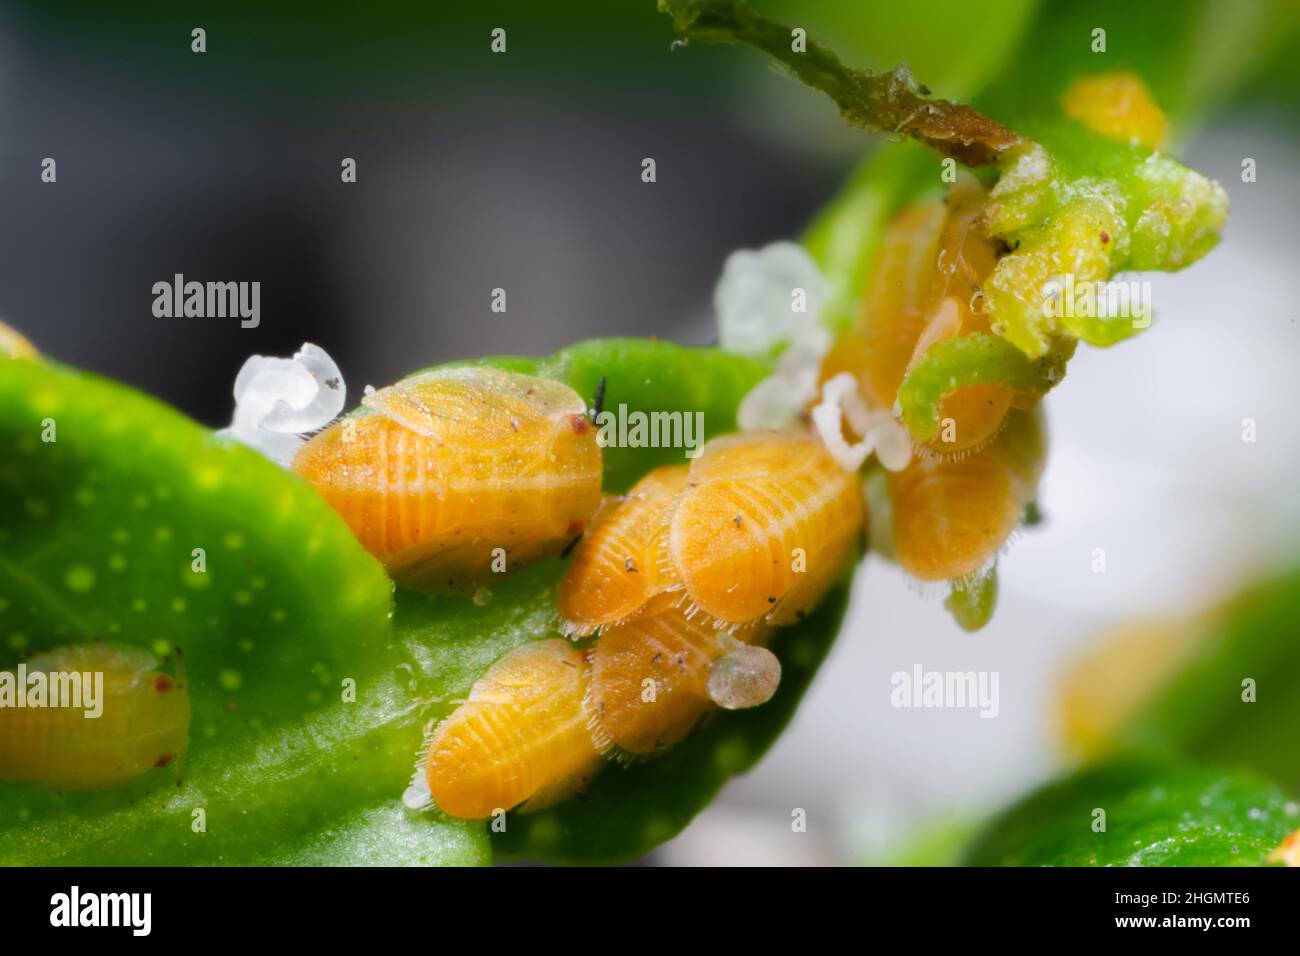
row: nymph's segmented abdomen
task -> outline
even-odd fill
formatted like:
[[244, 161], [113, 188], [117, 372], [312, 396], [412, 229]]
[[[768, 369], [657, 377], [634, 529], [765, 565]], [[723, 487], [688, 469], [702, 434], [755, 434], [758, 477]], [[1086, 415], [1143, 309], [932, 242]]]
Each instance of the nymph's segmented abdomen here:
[[687, 466], [664, 466], [651, 471], [621, 499], [607, 505], [577, 549], [558, 590], [557, 604], [568, 634], [585, 635], [634, 616], [653, 597], [676, 586], [676, 576], [664, 560], [671, 516], [678, 498], [687, 485]]
[[719, 634], [701, 615], [689, 619], [676, 602], [662, 597], [637, 619], [606, 629], [591, 652], [592, 678], [589, 695], [597, 743], [603, 749], [615, 748], [629, 755], [649, 755], [665, 749], [683, 739], [712, 705], [707, 687], [710, 666], [723, 652]]
[[952, 580], [975, 572], [999, 551], [1020, 522], [1024, 506], [1035, 496], [1045, 450], [1040, 410], [1011, 411], [1004, 432], [986, 449], [959, 460], [915, 459], [904, 471], [888, 474], [893, 513], [894, 549], [900, 565], [912, 575], [924, 581]]
[[[865, 398], [876, 408], [893, 409], [902, 383], [936, 342], [991, 331], [983, 306], [982, 286], [998, 261], [993, 243], [974, 226], [985, 204], [986, 190], [974, 177], [963, 175], [951, 189], [946, 203], [926, 200], [906, 209], [890, 223], [865, 294], [858, 332], [845, 337], [829, 357], [822, 378], [847, 369], [858, 374]], [[943, 428], [919, 448], [923, 456], [958, 456], [981, 448], [1001, 431], [1013, 399], [1013, 389], [995, 382], [957, 386], [942, 400], [939, 413]]]
[[750, 433], [712, 441], [692, 467], [688, 485], [674, 513], [669, 538], [669, 555], [692, 605], [726, 624], [746, 624], [762, 619], [790, 619], [816, 599], [841, 568], [862, 523], [863, 507], [857, 476], [841, 468], [818, 441], [807, 435], [791, 433]]
[[436, 728], [429, 745], [425, 773], [435, 805], [452, 817], [482, 819], [523, 804], [523, 811], [538, 809], [581, 789], [599, 768], [601, 759], [592, 737], [590, 716], [585, 701], [591, 669], [583, 653], [564, 640], [550, 639], [520, 646], [497, 661], [472, 689], [468, 699]]
[[882, 241], [881, 249], [864, 297], [859, 326], [864, 345], [861, 377], [865, 397], [876, 407], [891, 407], [917, 341], [927, 322], [926, 310], [947, 213], [945, 205], [937, 199], [915, 204], [902, 211], [890, 224]]
[[296, 457], [293, 470], [310, 480], [353, 529], [361, 543], [402, 583], [425, 590], [463, 590], [489, 581], [492, 573], [506, 571], [560, 550], [580, 533], [600, 501], [601, 453], [577, 394], [557, 383], [483, 369], [454, 369], [451, 380], [431, 374], [373, 395], [366, 402], [376, 411], [340, 421], [309, 441]]
[[171, 766], [187, 749], [190, 718], [189, 690], [181, 677], [158, 670], [159, 661], [149, 652], [134, 647], [96, 642], [62, 647], [41, 654], [26, 663], [26, 674], [37, 672], [67, 682], [74, 673], [85, 681], [102, 674], [97, 717], [87, 716], [91, 703], [82, 691], [80, 706], [70, 706], [63, 696], [56, 700], [48, 691], [41, 706], [0, 706], [0, 779], [26, 781], [60, 789], [98, 789], [121, 785], [156, 768]]

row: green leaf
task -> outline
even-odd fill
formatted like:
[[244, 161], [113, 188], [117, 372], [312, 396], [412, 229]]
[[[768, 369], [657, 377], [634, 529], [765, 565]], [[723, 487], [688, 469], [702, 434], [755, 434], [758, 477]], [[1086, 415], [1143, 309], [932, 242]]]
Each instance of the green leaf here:
[[485, 835], [477, 825], [454, 823], [412, 814], [390, 794], [376, 804], [334, 816], [326, 827], [304, 838], [281, 844], [245, 861], [252, 866], [482, 866], [491, 862]]
[[[1171, 671], [1151, 696], [1124, 722], [1115, 737], [1114, 747], [1154, 749], [1198, 760], [1251, 767], [1300, 793], [1300, 762], [1297, 758], [1296, 731], [1300, 724], [1300, 643], [1296, 639], [1296, 621], [1300, 619], [1300, 566], [1296, 565], [1251, 585], [1199, 621], [1180, 629], [1188, 633], [1186, 653], [1170, 663]], [[1252, 681], [1253, 694], [1247, 700], [1246, 681]]]
[[[192, 703], [190, 749], [179, 766], [156, 770], [124, 787], [107, 791], [52, 793], [32, 784], [0, 782], [0, 864], [126, 864], [237, 863], [328, 829], [342, 812], [401, 793], [418, 728], [400, 669], [413, 661], [410, 651], [392, 638], [390, 581], [313, 489], [246, 448], [223, 440], [156, 401], [98, 377], [43, 363], [9, 361], [0, 366], [0, 660], [13, 665], [28, 651], [96, 639], [181, 651]], [[454, 862], [474, 862], [486, 856], [482, 835], [467, 825], [442, 821], [425, 825]], [[343, 679], [357, 681], [357, 703], [341, 701]], [[204, 810], [206, 833], [193, 831], [197, 809]], [[195, 571], [194, 549], [202, 549], [206, 571]]]
[[[975, 840], [964, 863], [983, 866], [1264, 866], [1268, 857], [1300, 823], [1300, 807], [1276, 786], [1254, 775], [1136, 759], [1087, 770], [1040, 789], [1003, 813]], [[1105, 832], [1094, 832], [1097, 810], [1104, 811]]]

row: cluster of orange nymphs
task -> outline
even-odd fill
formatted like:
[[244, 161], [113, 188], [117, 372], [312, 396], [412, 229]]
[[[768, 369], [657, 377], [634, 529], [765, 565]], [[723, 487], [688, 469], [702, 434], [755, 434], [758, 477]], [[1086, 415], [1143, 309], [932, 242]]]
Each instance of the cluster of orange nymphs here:
[[366, 397], [363, 414], [342, 420], [309, 441], [295, 458], [293, 469], [313, 482], [399, 582], [426, 590], [465, 590], [484, 585], [491, 575], [560, 551], [591, 522], [558, 589], [560, 627], [574, 642], [550, 638], [519, 647], [496, 662], [432, 734], [424, 767], [429, 794], [441, 811], [474, 819], [522, 805], [525, 811], [545, 806], [582, 788], [608, 756], [625, 759], [659, 753], [684, 737], [710, 709], [751, 707], [770, 700], [780, 681], [780, 663], [763, 647], [775, 626], [793, 623], [813, 608], [856, 552], [865, 512], [859, 475], [842, 467], [807, 428], [735, 434], [711, 441], [689, 465], [662, 467], [646, 475], [628, 494], [600, 501], [601, 455], [579, 396], [562, 383], [477, 366], [424, 373]]

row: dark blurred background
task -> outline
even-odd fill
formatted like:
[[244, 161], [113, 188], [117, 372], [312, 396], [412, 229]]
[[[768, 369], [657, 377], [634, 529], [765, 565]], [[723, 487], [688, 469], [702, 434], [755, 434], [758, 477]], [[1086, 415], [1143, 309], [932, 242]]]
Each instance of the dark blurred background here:
[[[303, 341], [317, 342], [337, 358], [350, 386], [383, 385], [418, 367], [456, 358], [505, 352], [546, 353], [585, 336], [629, 334], [708, 338], [708, 324], [690, 329], [729, 250], [796, 234], [812, 211], [836, 189], [852, 152], [801, 147], [797, 138], [776, 136], [730, 107], [723, 75], [747, 51], [706, 49], [671, 52], [669, 22], [646, 3], [482, 3], [381, 7], [179, 10], [175, 4], [113, 12], [100, 3], [59, 15], [43, 5], [9, 5], [0, 24], [0, 316], [58, 359], [135, 384], [213, 425], [229, 422], [233, 376], [248, 354], [291, 354]], [[235, 318], [154, 318], [152, 285], [177, 273], [198, 281], [261, 281], [261, 326], [243, 330]], [[507, 29], [507, 53], [490, 52], [490, 33], [498, 25]], [[834, 124], [834, 109], [809, 96], [802, 105]], [[489, 296], [496, 286], [506, 289], [508, 311], [492, 313]], [[207, 30], [207, 53], [191, 53], [191, 28]], [[340, 182], [342, 158], [356, 158], [358, 182]], [[39, 179], [44, 157], [57, 161], [57, 184]], [[657, 183], [641, 182], [642, 158], [656, 159]]]

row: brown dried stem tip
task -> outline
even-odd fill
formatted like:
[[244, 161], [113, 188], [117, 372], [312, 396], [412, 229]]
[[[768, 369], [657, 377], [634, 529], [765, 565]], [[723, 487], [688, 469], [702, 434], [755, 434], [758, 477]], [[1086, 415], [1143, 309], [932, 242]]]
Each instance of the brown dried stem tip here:
[[792, 28], [767, 20], [744, 0], [658, 0], [658, 9], [672, 17], [674, 31], [680, 42], [741, 43], [760, 49], [789, 68], [802, 82], [831, 96], [851, 125], [907, 135], [972, 168], [996, 162], [1005, 151], [1021, 142], [1019, 135], [970, 107], [940, 99], [927, 99], [905, 64], [883, 74], [848, 68], [823, 44], [810, 40], [804, 53], [793, 50]]

